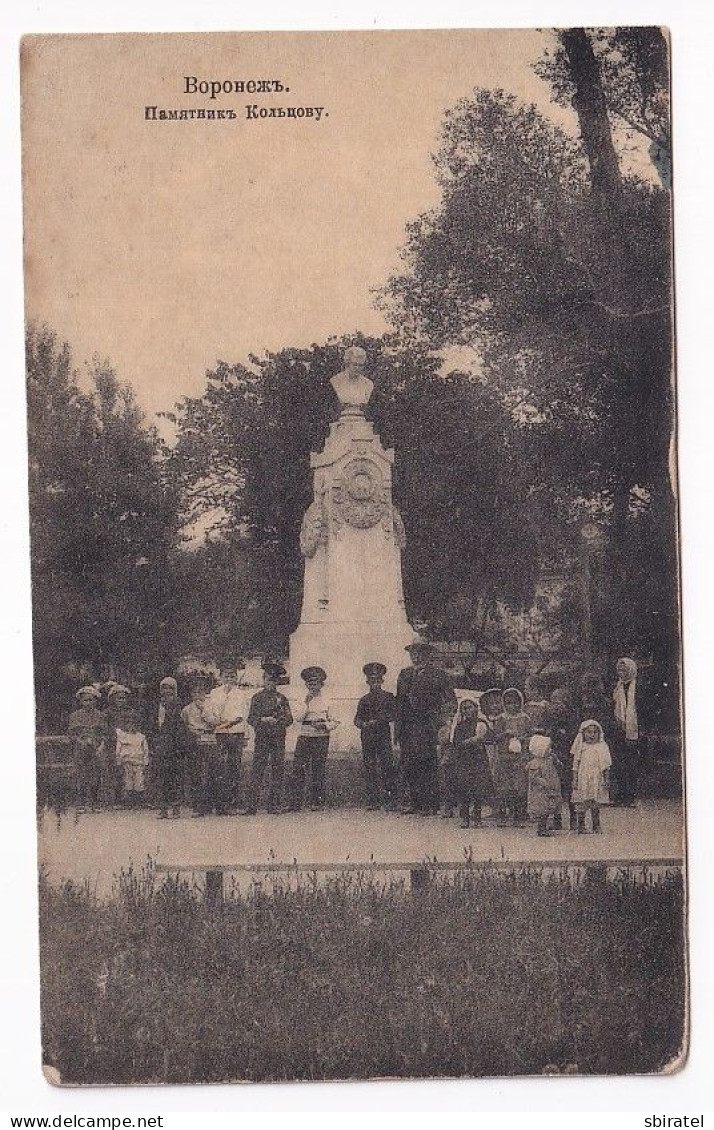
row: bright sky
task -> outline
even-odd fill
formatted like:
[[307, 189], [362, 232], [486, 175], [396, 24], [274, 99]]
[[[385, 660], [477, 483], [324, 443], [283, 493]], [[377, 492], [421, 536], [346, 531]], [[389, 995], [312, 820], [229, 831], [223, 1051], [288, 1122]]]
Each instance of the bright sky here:
[[[78, 365], [96, 354], [113, 362], [121, 378], [131, 382], [148, 414], [171, 408], [180, 396], [200, 394], [206, 371], [218, 360], [246, 361], [249, 353], [303, 345], [355, 330], [378, 334], [386, 328], [371, 295], [397, 265], [407, 221], [439, 200], [431, 163], [444, 110], [478, 86], [510, 90], [573, 129], [573, 117], [549, 102], [550, 89], [530, 69], [551, 35], [534, 31], [450, 31], [43, 37], [26, 41], [23, 61], [26, 284], [27, 316], [47, 323], [70, 343]], [[184, 74], [206, 79], [277, 78], [290, 87], [290, 93], [210, 97], [183, 94]], [[143, 106], [236, 108], [236, 121], [146, 122]], [[246, 103], [326, 107], [324, 121], [245, 120]]]

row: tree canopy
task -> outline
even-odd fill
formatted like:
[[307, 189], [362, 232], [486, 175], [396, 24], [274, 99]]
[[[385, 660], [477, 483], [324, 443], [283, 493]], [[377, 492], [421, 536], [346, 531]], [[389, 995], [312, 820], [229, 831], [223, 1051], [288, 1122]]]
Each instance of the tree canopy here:
[[[649, 569], [636, 540], [643, 520], [659, 532], [659, 561], [675, 542], [674, 503], [668, 473], [672, 428], [671, 377], [671, 249], [669, 192], [655, 179], [621, 172], [609, 124], [609, 106], [665, 141], [663, 123], [667, 120], [666, 61], [655, 38], [626, 33], [601, 39], [587, 77], [576, 55], [593, 50], [586, 32], [561, 32], [558, 52], [540, 68], [553, 81], [556, 98], [575, 100], [581, 136], [567, 135], [536, 109], [501, 91], [479, 89], [446, 112], [434, 164], [442, 202], [408, 225], [402, 272], [389, 279], [380, 301], [405, 339], [434, 349], [466, 344], [478, 352], [487, 388], [511, 410], [527, 452], [533, 487], [555, 543], [567, 544], [564, 529], [584, 518], [599, 523], [610, 540], [609, 581], [622, 571], [637, 595]], [[648, 637], [646, 609], [636, 597], [633, 617], [604, 624], [599, 643], [607, 650]], [[644, 64], [648, 44], [656, 66]]]
[[284, 648], [290, 631], [298, 624], [302, 574], [298, 540], [302, 517], [312, 497], [309, 451], [320, 450], [336, 406], [328, 381], [341, 366], [341, 348], [354, 340], [367, 350], [369, 371], [376, 384], [370, 410], [383, 444], [396, 447], [394, 497], [407, 529], [407, 550], [403, 559], [406, 601], [411, 616], [446, 635], [469, 629], [484, 599], [502, 599], [519, 606], [531, 597], [539, 553], [522, 452], [508, 412], [481, 382], [459, 372], [441, 373], [439, 359], [427, 350], [397, 348], [394, 340], [357, 337], [300, 350], [292, 348], [252, 360], [253, 367], [221, 364], [208, 375], [204, 396], [182, 401], [174, 415], [178, 438], [169, 462], [172, 480], [186, 502], [185, 519], [211, 522], [251, 559], [240, 604], [255, 609], [255, 628], [267, 647]]
[[[477, 89], [446, 112], [434, 165], [441, 203], [408, 224], [401, 271], [386, 282], [379, 299], [395, 330], [379, 339], [359, 335], [250, 357], [246, 364], [223, 361], [207, 374], [203, 395], [182, 400], [170, 416], [177, 436], [170, 449], [146, 426], [130, 391], [107, 364], [93, 363], [86, 389], [74, 370], [70, 353], [49, 330], [30, 326], [27, 342], [31, 509], [36, 656], [45, 686], [68, 657], [94, 666], [122, 663], [149, 670], [189, 652], [283, 651], [299, 617], [302, 576], [298, 531], [313, 494], [309, 453], [320, 449], [337, 408], [329, 383], [348, 344], [363, 345], [376, 389], [368, 408], [383, 443], [396, 449], [393, 495], [407, 529], [403, 568], [409, 618], [442, 639], [483, 641], [486, 622], [500, 603], [516, 609], [529, 607], [540, 567], [559, 558], [573, 574], [569, 600], [576, 603], [583, 573], [593, 579], [589, 605], [598, 654], [634, 650], [676, 665], [678, 642], [676, 516], [669, 464], [672, 429], [672, 305], [667, 44], [658, 28], [626, 28], [596, 33], [567, 28], [536, 68], [552, 85], [554, 99], [575, 109], [579, 130], [568, 134], [537, 109], [500, 90]], [[445, 364], [453, 346], [469, 347], [480, 360], [476, 372]], [[596, 549], [581, 538], [584, 521], [598, 533]]]
[[145, 668], [170, 653], [168, 560], [177, 527], [176, 497], [163, 478], [161, 448], [155, 432], [146, 428], [129, 387], [122, 385], [111, 368], [96, 362], [89, 375], [89, 391], [82, 390], [67, 346], [45, 327], [29, 326], [26, 343], [28, 406], [29, 479], [36, 676], [38, 701], [56, 686], [69, 660], [98, 675], [104, 666]]

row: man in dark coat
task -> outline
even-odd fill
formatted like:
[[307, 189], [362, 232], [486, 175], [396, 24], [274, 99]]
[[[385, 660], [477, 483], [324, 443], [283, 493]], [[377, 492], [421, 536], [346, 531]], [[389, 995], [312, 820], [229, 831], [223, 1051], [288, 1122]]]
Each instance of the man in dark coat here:
[[409, 797], [409, 803], [406, 812], [418, 812], [425, 815], [438, 813], [438, 744], [447, 741], [451, 721], [457, 710], [457, 700], [448, 676], [433, 663], [434, 648], [426, 640], [418, 639], [404, 649], [409, 652], [412, 665], [402, 670], [398, 676], [395, 727], [395, 740], [401, 751], [401, 767]]
[[390, 810], [394, 804], [394, 764], [391, 734], [391, 725], [396, 715], [396, 701], [394, 695], [384, 690], [382, 685], [387, 669], [382, 663], [375, 662], [364, 665], [363, 671], [370, 691], [359, 700], [353, 724], [360, 730], [363, 756], [367, 808], [371, 811], [380, 807], [380, 789], [383, 794], [385, 806]]
[[180, 817], [180, 807], [185, 787], [186, 760], [188, 749], [188, 738], [178, 699], [178, 687], [175, 679], [168, 677], [161, 680], [159, 703], [153, 720], [151, 750], [154, 779], [159, 807], [159, 818], [166, 819], [169, 815], [169, 808], [174, 819]]
[[294, 723], [288, 699], [277, 690], [278, 683], [286, 677], [286, 670], [279, 664], [266, 661], [263, 665], [263, 689], [255, 694], [250, 701], [247, 722], [255, 731], [255, 743], [246, 815], [256, 815], [265, 770], [269, 767], [270, 783], [267, 809], [268, 813], [278, 813], [280, 809], [284, 771], [286, 736], [287, 729]]

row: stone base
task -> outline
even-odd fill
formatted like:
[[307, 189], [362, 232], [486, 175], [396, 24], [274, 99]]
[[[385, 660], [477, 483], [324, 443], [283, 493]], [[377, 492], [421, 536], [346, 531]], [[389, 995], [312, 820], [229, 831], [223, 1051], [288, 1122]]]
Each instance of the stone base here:
[[384, 622], [364, 621], [357, 623], [304, 623], [291, 635], [289, 664], [290, 684], [285, 690], [294, 714], [304, 708], [305, 689], [300, 678], [300, 671], [310, 665], [322, 666], [328, 675], [325, 691], [332, 703], [335, 715], [341, 724], [332, 734], [331, 748], [336, 752], [352, 752], [360, 749], [360, 734], [353, 724], [357, 702], [368, 691], [362, 669], [367, 662], [382, 662], [387, 668], [383, 689], [394, 692], [399, 671], [410, 663], [404, 647], [414, 639], [414, 632], [405, 618]]

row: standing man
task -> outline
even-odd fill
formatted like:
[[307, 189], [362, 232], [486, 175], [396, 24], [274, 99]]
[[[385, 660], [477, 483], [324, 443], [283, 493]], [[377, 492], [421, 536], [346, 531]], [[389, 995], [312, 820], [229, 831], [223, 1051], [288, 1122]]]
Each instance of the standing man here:
[[448, 677], [433, 661], [434, 649], [427, 640], [418, 639], [404, 649], [410, 654], [411, 665], [400, 672], [397, 684], [395, 730], [395, 740], [401, 750], [401, 766], [409, 796], [407, 813], [434, 814], [438, 813], [438, 747], [448, 741], [452, 720], [457, 710], [457, 700]]
[[203, 707], [204, 718], [213, 727], [218, 747], [218, 754], [215, 778], [209, 785], [216, 812], [223, 815], [236, 815], [240, 806], [241, 784], [241, 762], [246, 739], [246, 722], [248, 711], [248, 689], [240, 684], [238, 672], [245, 669], [245, 661], [241, 659], [234, 663], [223, 663], [220, 672], [220, 683], [208, 694]]
[[195, 678], [191, 685], [191, 701], [183, 709], [181, 713], [185, 728], [190, 754], [189, 758], [190, 794], [194, 817], [203, 816], [209, 814], [209, 783], [213, 778], [215, 771], [217, 743], [212, 727], [205, 719], [203, 711], [208, 691], [204, 678]]
[[277, 690], [278, 683], [286, 677], [286, 669], [279, 664], [267, 661], [263, 665], [263, 688], [251, 698], [247, 721], [256, 733], [248, 803], [245, 815], [256, 815], [265, 770], [269, 767], [270, 781], [267, 811], [276, 815], [280, 809], [284, 770], [286, 731], [294, 723], [288, 699]]
[[154, 771], [159, 805], [159, 818], [166, 819], [170, 815], [178, 819], [185, 786], [185, 768], [187, 748], [186, 732], [179, 703], [177, 681], [172, 677], [165, 677], [160, 681], [159, 698], [152, 744], [153, 748]]
[[359, 700], [354, 725], [360, 730], [363, 756], [367, 810], [377, 810], [380, 806], [380, 785], [387, 810], [394, 807], [394, 765], [391, 735], [391, 723], [395, 720], [396, 704], [395, 696], [384, 690], [382, 686], [387, 669], [382, 663], [375, 662], [364, 665], [363, 671], [370, 691]]

